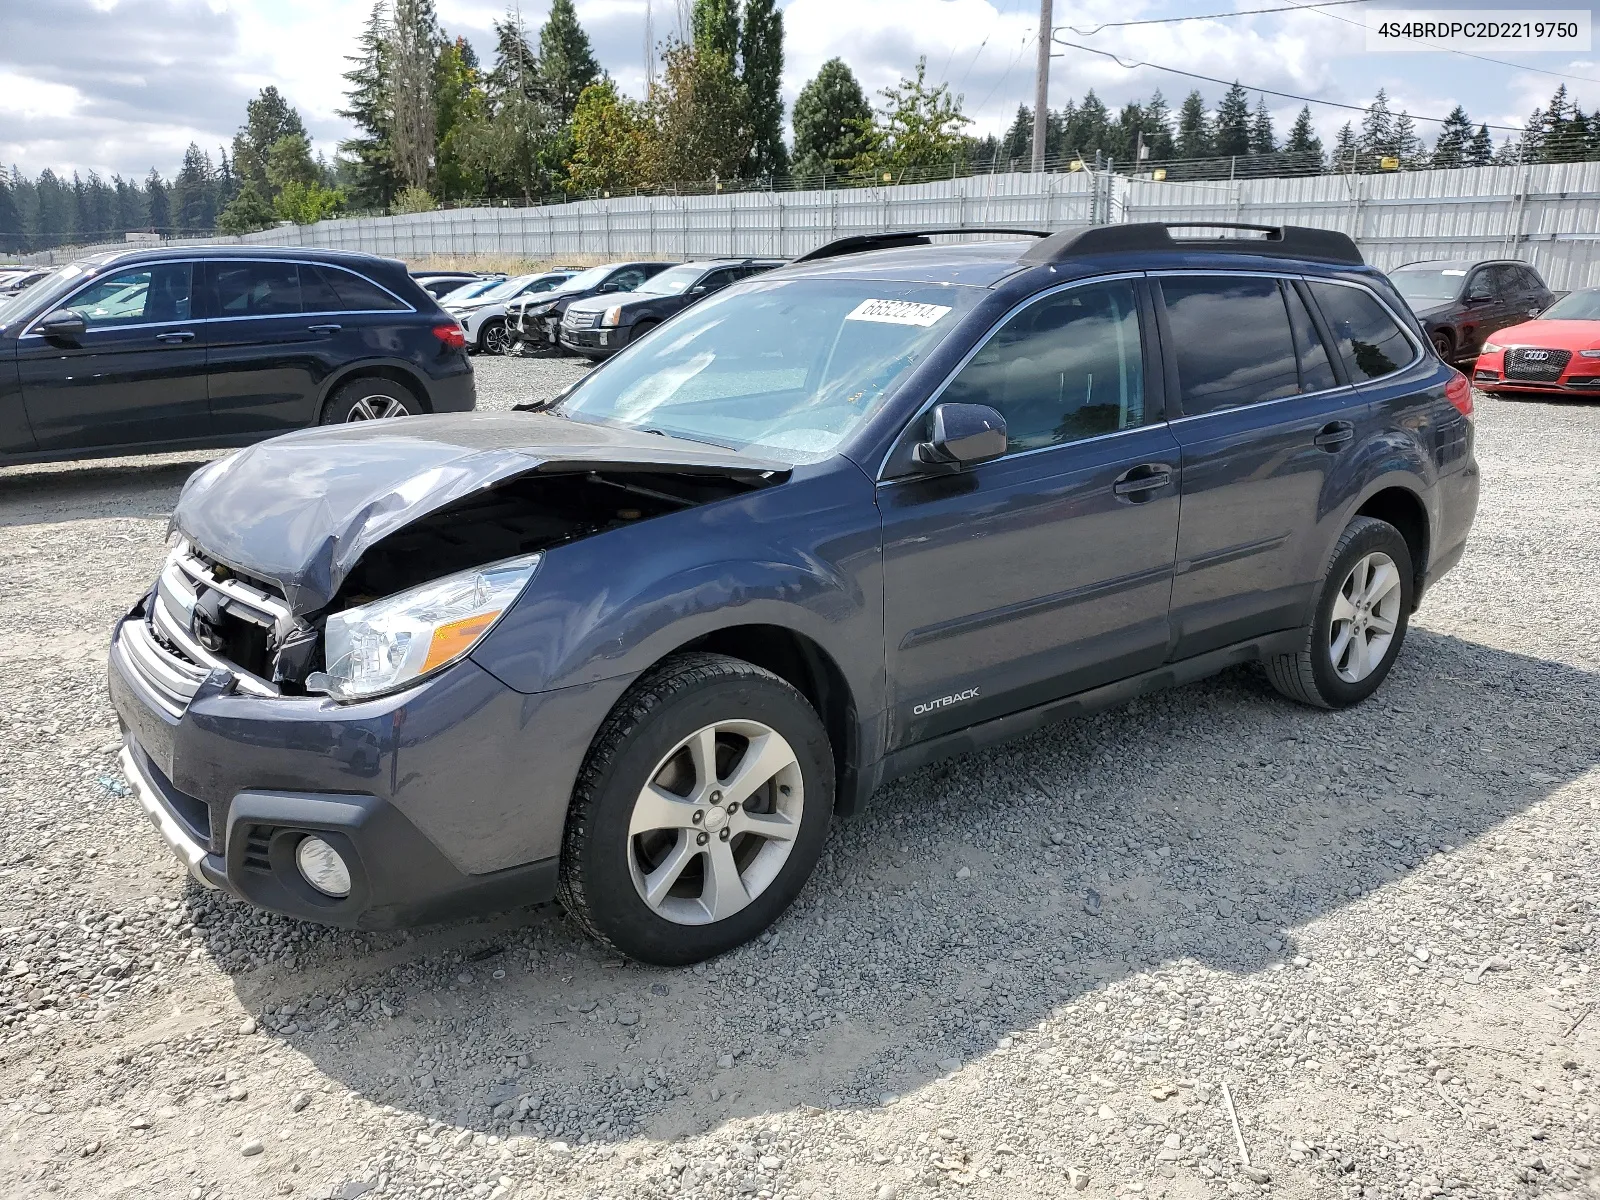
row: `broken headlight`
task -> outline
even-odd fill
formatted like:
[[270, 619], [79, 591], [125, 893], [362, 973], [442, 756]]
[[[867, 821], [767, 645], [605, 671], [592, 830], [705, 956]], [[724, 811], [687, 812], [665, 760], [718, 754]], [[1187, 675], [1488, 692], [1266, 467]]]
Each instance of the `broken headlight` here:
[[462, 658], [508, 609], [535, 573], [543, 555], [531, 554], [464, 571], [328, 617], [324, 633], [324, 657], [328, 668], [308, 676], [305, 687], [342, 700], [364, 699], [403, 687]]

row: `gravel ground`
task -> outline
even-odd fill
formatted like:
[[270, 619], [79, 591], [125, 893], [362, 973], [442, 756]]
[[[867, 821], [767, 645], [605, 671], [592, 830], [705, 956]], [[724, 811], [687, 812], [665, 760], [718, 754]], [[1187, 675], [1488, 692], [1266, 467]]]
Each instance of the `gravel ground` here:
[[[157, 572], [168, 509], [196, 456], [0, 471], [0, 858], [0, 1193], [8, 1197], [737, 1197], [1116, 1196], [1455, 1197], [1594, 1196], [1600, 1017], [1595, 977], [1600, 633], [1594, 498], [1600, 490], [1600, 407], [1489, 401], [1479, 409], [1484, 498], [1469, 556], [1426, 602], [1392, 678], [1372, 703], [1338, 715], [1293, 707], [1245, 669], [926, 771], [890, 787], [868, 814], [837, 829], [814, 881], [769, 939], [692, 970], [639, 969], [598, 954], [553, 907], [399, 935], [352, 935], [260, 914], [191, 885], [126, 793], [103, 683], [107, 626]], [[575, 376], [569, 362], [479, 360], [484, 407], [554, 391]]]

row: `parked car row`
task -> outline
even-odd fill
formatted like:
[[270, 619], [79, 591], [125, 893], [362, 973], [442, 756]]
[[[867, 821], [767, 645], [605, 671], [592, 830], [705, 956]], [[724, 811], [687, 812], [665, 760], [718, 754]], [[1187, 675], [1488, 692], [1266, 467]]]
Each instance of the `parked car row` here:
[[[709, 275], [768, 263], [610, 264], [519, 303], [519, 332], [561, 339], [573, 312], [600, 315], [595, 331], [631, 329], [623, 353], [556, 398], [516, 410], [307, 431], [270, 440], [197, 471], [177, 503], [169, 563], [114, 630], [109, 689], [126, 737], [120, 762], [151, 820], [197, 880], [270, 910], [368, 929], [559, 898], [582, 927], [615, 951], [657, 964], [693, 963], [759, 935], [800, 893], [837, 817], [859, 810], [883, 782], [945, 757], [1252, 660], [1286, 697], [1319, 708], [1347, 708], [1375, 692], [1401, 653], [1411, 612], [1461, 556], [1478, 499], [1471, 386], [1439, 356], [1395, 289], [1342, 234], [1280, 227], [1263, 237], [1175, 238], [1164, 225], [1131, 224], [950, 245], [918, 232], [848, 237], [762, 275], [694, 296]], [[673, 297], [691, 304], [653, 337], [636, 326]], [[606, 287], [668, 278], [644, 296]]]
[[44, 269], [29, 268], [19, 269], [0, 270], [0, 297], [12, 296], [24, 291], [49, 275], [50, 271]]
[[32, 287], [0, 302], [0, 463], [245, 444], [304, 426], [473, 409], [474, 381], [462, 330], [396, 261], [330, 250], [220, 246], [125, 250], [90, 256], [53, 271]]
[[422, 270], [411, 272], [412, 278], [426, 291], [437, 300], [473, 283], [502, 281], [507, 277], [505, 272], [477, 272], [461, 270]]

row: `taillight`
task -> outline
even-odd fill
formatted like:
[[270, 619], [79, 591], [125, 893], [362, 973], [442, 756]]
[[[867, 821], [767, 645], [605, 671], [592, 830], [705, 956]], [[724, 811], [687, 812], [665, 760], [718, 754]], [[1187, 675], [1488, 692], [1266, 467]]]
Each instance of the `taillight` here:
[[435, 337], [440, 340], [445, 349], [457, 350], [466, 348], [466, 340], [464, 330], [457, 323], [447, 323], [433, 327], [432, 332]]
[[1445, 388], [1445, 394], [1450, 403], [1469, 421], [1474, 419], [1474, 405], [1471, 386], [1466, 377], [1459, 372], [1452, 370], [1450, 379]]

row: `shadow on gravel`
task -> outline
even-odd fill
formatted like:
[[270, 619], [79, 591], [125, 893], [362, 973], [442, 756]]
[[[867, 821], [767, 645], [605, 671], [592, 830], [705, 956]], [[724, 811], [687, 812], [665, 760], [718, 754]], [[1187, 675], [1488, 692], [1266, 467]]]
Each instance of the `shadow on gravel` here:
[[[1294, 958], [1293, 929], [1412, 871], [1438, 850], [1472, 840], [1600, 763], [1591, 725], [1600, 676], [1418, 628], [1392, 678], [1375, 699], [1347, 713], [1319, 713], [1282, 701], [1246, 669], [927, 770], [886, 790], [867, 814], [837, 828], [816, 877], [769, 944], [746, 947], [698, 970], [653, 971], [601, 955], [554, 908], [401, 935], [364, 938], [252, 915], [228, 901], [212, 903], [206, 945], [224, 964], [277, 943], [298, 956], [234, 976], [240, 1002], [332, 1078], [379, 1103], [482, 1131], [575, 1142], [687, 1136], [729, 1117], [815, 1105], [870, 1106], [989, 1053], [1009, 1031], [1028, 1029], [1061, 1004], [1106, 982], [1179, 958], [1236, 974], [1259, 972]], [[1176, 1033], [1154, 1023], [1128, 1040], [1067, 1050], [1087, 1056], [1176, 1051]]]
[[0, 469], [0, 527], [23, 525], [41, 526], [108, 517], [165, 518], [171, 511], [179, 490], [191, 473], [215, 455], [208, 454], [204, 457], [152, 463], [120, 460], [94, 464], [70, 463]]

